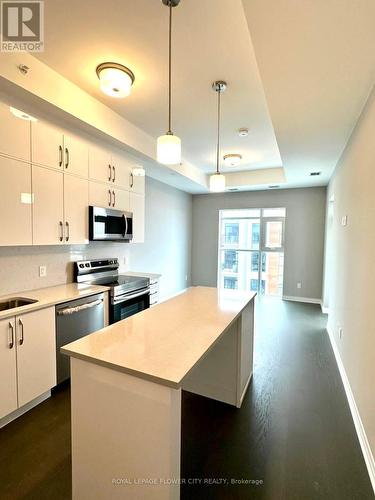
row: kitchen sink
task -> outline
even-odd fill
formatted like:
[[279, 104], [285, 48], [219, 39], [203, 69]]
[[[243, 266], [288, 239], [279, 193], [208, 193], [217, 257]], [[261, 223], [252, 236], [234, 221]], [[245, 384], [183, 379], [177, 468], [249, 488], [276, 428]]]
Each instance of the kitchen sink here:
[[19, 307], [38, 302], [37, 300], [33, 299], [26, 298], [20, 297], [15, 297], [2, 301], [0, 301], [0, 311], [8, 310], [11, 309]]

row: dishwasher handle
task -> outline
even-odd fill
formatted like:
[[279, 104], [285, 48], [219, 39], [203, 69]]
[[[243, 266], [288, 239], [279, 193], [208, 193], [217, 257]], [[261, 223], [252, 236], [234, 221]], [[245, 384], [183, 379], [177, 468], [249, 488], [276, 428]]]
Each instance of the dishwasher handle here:
[[74, 314], [79, 312], [83, 310], [85, 310], [101, 305], [104, 301], [103, 299], [100, 299], [84, 304], [78, 306], [68, 307], [57, 311], [57, 315], [62, 316]]

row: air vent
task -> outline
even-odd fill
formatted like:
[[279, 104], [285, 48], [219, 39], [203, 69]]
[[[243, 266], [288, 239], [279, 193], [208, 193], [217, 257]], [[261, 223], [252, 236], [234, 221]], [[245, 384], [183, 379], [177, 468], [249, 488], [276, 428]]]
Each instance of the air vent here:
[[278, 185], [269, 185], [269, 187], [268, 185], [269, 189], [275, 189], [281, 187]]
[[228, 191], [237, 191], [240, 189], [236, 188], [228, 188]]
[[321, 172], [319, 171], [315, 171], [317, 172], [310, 172], [310, 176], [317, 176], [321, 175]]

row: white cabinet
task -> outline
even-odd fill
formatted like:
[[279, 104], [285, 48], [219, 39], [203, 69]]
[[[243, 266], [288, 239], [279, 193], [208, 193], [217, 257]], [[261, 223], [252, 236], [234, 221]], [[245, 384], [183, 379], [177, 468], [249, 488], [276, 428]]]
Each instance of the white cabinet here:
[[15, 318], [14, 317], [0, 320], [0, 418], [1, 418], [17, 409], [17, 383], [16, 360], [15, 322]]
[[145, 192], [145, 176], [139, 176], [133, 175], [132, 170], [131, 168], [130, 177], [130, 192], [136, 192], [134, 193], [144, 194]]
[[64, 227], [63, 220], [64, 216], [63, 205], [63, 173], [58, 171], [47, 169], [33, 165], [32, 168], [32, 182], [34, 203], [33, 204], [33, 241], [34, 245], [55, 245], [63, 243], [64, 235]]
[[14, 411], [49, 390], [56, 385], [56, 351], [55, 328], [55, 312], [54, 307], [48, 308], [9, 318], [0, 321], [0, 418]]
[[136, 193], [130, 193], [130, 211], [133, 212], [133, 243], [144, 243], [145, 221], [145, 199], [144, 195]]
[[54, 307], [50, 307], [16, 317], [18, 392], [18, 406], [20, 407], [47, 391], [56, 385], [56, 350], [55, 327], [55, 311]]
[[155, 306], [159, 301], [159, 279], [155, 278], [151, 278], [150, 281], [150, 307]]
[[89, 205], [94, 206], [105, 208], [110, 208], [125, 211], [129, 211], [130, 207], [129, 192], [125, 190], [114, 188], [116, 187], [106, 184], [104, 184], [93, 181], [89, 181]]
[[65, 171], [71, 173], [79, 175], [83, 177], [88, 177], [88, 145], [85, 141], [78, 137], [73, 135], [68, 135], [64, 134], [64, 138], [63, 142], [64, 146], [64, 167]]
[[61, 169], [63, 168], [64, 161], [63, 140], [63, 135], [62, 130], [55, 126], [39, 120], [37, 122], [33, 122], [31, 134], [32, 138], [32, 162], [35, 164]]
[[39, 165], [61, 169], [84, 177], [88, 177], [88, 143], [79, 137], [72, 134], [64, 134], [62, 130], [52, 124], [38, 120], [32, 124], [32, 162]]
[[112, 164], [113, 172], [112, 181], [117, 187], [122, 187], [129, 190], [131, 182], [131, 177], [132, 163], [124, 156], [113, 154], [112, 157]]
[[0, 153], [24, 160], [30, 161], [30, 121], [24, 120], [12, 114], [8, 105], [0, 103]]
[[65, 243], [72, 244], [88, 244], [88, 207], [89, 201], [88, 184], [88, 180], [69, 175], [64, 175], [64, 237]]
[[98, 146], [92, 144], [89, 148], [89, 175], [90, 179], [91, 179], [103, 182], [112, 182], [113, 172], [111, 161], [111, 153], [107, 150]]
[[0, 157], [0, 174], [1, 178], [0, 187], [0, 246], [21, 245], [32, 245], [32, 225], [31, 168], [30, 164], [4, 157]]

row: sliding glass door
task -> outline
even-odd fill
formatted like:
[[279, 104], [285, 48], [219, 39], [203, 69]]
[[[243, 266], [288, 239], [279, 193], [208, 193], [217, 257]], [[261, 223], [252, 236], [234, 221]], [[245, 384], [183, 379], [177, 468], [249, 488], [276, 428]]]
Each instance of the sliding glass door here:
[[254, 209], [224, 210], [220, 211], [219, 261], [218, 266], [218, 287], [229, 290], [256, 291], [263, 295], [282, 296], [284, 250], [284, 236], [285, 208], [279, 209]]

